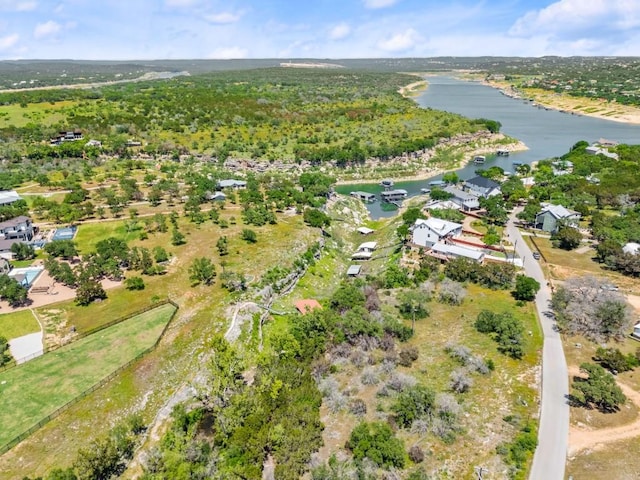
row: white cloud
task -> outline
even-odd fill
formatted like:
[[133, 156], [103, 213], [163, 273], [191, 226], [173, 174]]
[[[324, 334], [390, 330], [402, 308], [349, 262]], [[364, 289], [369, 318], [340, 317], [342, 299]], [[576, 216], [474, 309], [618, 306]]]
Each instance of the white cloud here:
[[181, 8], [194, 6], [195, 4], [199, 3], [199, 0], [165, 0], [165, 5], [168, 7], [177, 7]]
[[17, 1], [13, 0], [0, 0], [0, 10], [7, 11], [16, 11], [21, 12], [34, 10], [37, 6], [37, 2], [30, 0]]
[[0, 50], [4, 50], [8, 49], [12, 47], [17, 43], [19, 39], [19, 35], [17, 34], [11, 34], [11, 35], [0, 37]]
[[364, 6], [369, 9], [376, 9], [385, 8], [393, 5], [397, 3], [399, 0], [363, 0]]
[[209, 14], [204, 16], [205, 20], [211, 23], [218, 24], [228, 24], [235, 23], [241, 19], [243, 12], [231, 13], [233, 12], [223, 12], [215, 14]]
[[248, 50], [240, 47], [235, 46], [233, 47], [220, 47], [215, 50], [207, 57], [213, 59], [240, 59], [248, 57]]
[[329, 30], [329, 38], [332, 40], [337, 40], [342, 39], [348, 36], [351, 32], [351, 27], [347, 23], [343, 22], [336, 25]]
[[591, 35], [597, 36], [604, 29], [614, 28], [618, 30], [630, 29], [640, 26], [640, 0], [559, 0], [542, 9], [530, 11], [516, 21], [509, 31], [510, 34], [517, 36], [525, 36], [546, 33], [553, 33], [563, 37], [575, 31], [588, 31], [592, 29]]
[[389, 52], [399, 52], [408, 50], [414, 47], [421, 40], [420, 36], [414, 29], [410, 28], [405, 31], [394, 35], [382, 41], [378, 42], [378, 47], [383, 50]]
[[49, 36], [54, 35], [60, 32], [62, 28], [61, 25], [54, 21], [50, 20], [48, 22], [42, 23], [37, 24], [34, 30], [34, 38], [39, 39]]

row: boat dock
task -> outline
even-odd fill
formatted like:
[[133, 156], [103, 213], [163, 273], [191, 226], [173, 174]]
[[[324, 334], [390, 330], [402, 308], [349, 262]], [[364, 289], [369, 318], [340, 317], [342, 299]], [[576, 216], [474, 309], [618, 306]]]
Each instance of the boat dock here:
[[352, 191], [354, 192], [350, 192], [350, 196], [357, 198], [367, 203], [371, 203], [376, 201], [376, 197], [375, 194], [367, 192], [361, 191]]
[[408, 195], [408, 191], [401, 189], [397, 189], [395, 190], [382, 191], [380, 195], [382, 202], [393, 203], [404, 200]]

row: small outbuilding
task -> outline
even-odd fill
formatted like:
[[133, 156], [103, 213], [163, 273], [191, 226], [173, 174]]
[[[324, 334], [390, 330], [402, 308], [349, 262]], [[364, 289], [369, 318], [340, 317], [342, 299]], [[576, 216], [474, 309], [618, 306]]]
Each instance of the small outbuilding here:
[[364, 227], [359, 227], [357, 230], [357, 232], [363, 235], [368, 235], [374, 232], [374, 230], [363, 226]]
[[347, 272], [347, 276], [352, 277], [356, 277], [360, 274], [361, 270], [361, 265], [352, 265], [348, 268]]
[[640, 339], [640, 323], [639, 323], [635, 325], [634, 328], [632, 335], [638, 339]]
[[296, 301], [294, 305], [299, 312], [304, 315], [316, 309], [322, 309], [322, 307], [318, 301], [314, 299], [303, 299]]

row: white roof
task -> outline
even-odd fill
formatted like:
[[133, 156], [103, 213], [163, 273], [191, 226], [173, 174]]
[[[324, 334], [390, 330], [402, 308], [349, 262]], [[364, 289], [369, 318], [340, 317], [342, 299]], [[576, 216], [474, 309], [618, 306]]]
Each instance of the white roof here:
[[622, 249], [624, 253], [633, 254], [638, 254], [640, 251], [640, 244], [634, 242], [630, 242], [626, 244], [625, 244]]
[[218, 184], [220, 188], [224, 188], [238, 186], [246, 186], [246, 182], [241, 180], [230, 179], [227, 179], [223, 180], [219, 180]]
[[639, 329], [640, 327], [640, 323], [639, 323], [635, 325], [634, 328], [635, 329]]
[[369, 242], [362, 243], [357, 249], [358, 251], [365, 250], [374, 250], [377, 246], [377, 242], [373, 241]]
[[460, 207], [456, 203], [450, 200], [435, 200], [437, 201], [432, 201], [426, 204], [424, 208], [428, 210], [433, 209], [454, 209], [456, 210]]
[[366, 251], [360, 251], [356, 252], [352, 255], [352, 259], [368, 259], [372, 257], [372, 252]]
[[482, 251], [475, 249], [463, 247], [456, 245], [452, 245], [440, 243], [437, 243], [432, 246], [432, 251], [446, 255], [469, 258], [478, 261], [482, 259], [486, 255]]
[[17, 193], [16, 191], [12, 190], [8, 191], [0, 191], [0, 205], [2, 204], [6, 204], [15, 202], [19, 200], [21, 200], [21, 198]]
[[572, 211], [560, 205], [556, 205], [548, 203], [542, 203], [542, 209], [540, 213], [544, 213], [547, 212], [551, 213], [554, 217], [558, 219], [567, 218], [574, 216], [580, 216], [577, 212]]
[[424, 226], [437, 233], [441, 236], [445, 236], [458, 229], [462, 228], [461, 224], [456, 223], [445, 220], [440, 219], [432, 217], [426, 220], [422, 219], [417, 219], [413, 227], [414, 229], [418, 228], [424, 225]]
[[358, 232], [362, 234], [367, 235], [374, 232], [374, 230], [367, 227], [359, 227], [357, 230]]

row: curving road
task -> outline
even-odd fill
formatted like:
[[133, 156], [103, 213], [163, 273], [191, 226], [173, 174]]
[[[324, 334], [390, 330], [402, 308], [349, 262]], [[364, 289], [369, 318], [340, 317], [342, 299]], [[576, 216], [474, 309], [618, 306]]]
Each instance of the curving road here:
[[524, 270], [527, 275], [536, 279], [542, 285], [535, 301], [544, 336], [542, 368], [541, 402], [538, 446], [534, 455], [529, 480], [563, 480], [568, 446], [569, 412], [567, 397], [569, 392], [567, 367], [560, 335], [556, 329], [550, 311], [551, 292], [539, 263], [532, 256], [532, 252], [513, 223], [517, 210], [511, 216], [506, 227], [507, 236], [515, 245], [517, 254], [524, 262]]

